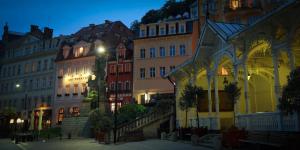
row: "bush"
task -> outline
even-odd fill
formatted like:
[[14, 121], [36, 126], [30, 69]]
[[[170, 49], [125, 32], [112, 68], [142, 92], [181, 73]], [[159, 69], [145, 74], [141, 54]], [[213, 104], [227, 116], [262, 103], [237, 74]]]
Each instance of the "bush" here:
[[40, 131], [40, 137], [44, 138], [48, 138], [59, 137], [61, 134], [61, 128], [59, 127], [53, 127], [55, 128], [50, 128], [43, 130]]
[[105, 132], [108, 131], [112, 129], [112, 116], [107, 114], [102, 113], [99, 109], [96, 109], [92, 111], [89, 116], [89, 119], [91, 123], [92, 129], [93, 127], [96, 131], [97, 130]]
[[123, 106], [118, 110], [118, 124], [119, 124], [131, 121], [136, 119], [136, 118], [141, 116], [145, 114], [146, 113], [146, 109], [143, 105], [137, 104], [127, 104]]

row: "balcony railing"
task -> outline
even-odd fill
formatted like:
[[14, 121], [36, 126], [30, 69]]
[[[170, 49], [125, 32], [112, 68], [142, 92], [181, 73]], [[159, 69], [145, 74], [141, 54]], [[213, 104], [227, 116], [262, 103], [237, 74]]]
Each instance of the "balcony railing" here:
[[297, 113], [295, 113], [292, 115], [283, 115], [282, 113], [278, 112], [265, 112], [263, 113], [255, 113], [251, 114], [239, 115], [236, 118], [236, 125], [241, 128], [244, 128], [251, 131], [299, 131], [299, 123], [298, 118], [299, 120]]

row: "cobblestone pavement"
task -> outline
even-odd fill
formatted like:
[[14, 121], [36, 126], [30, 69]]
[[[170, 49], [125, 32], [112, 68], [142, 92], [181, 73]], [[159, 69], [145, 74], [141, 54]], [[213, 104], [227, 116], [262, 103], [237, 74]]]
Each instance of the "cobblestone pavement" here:
[[[70, 150], [97, 150], [95, 149], [102, 150], [209, 150], [211, 149], [197, 146], [193, 146], [189, 143], [175, 142], [168, 141], [155, 139], [138, 142], [123, 143], [117, 144], [111, 144], [107, 145], [103, 144], [98, 144], [95, 140], [91, 139], [75, 139], [67, 140], [69, 139], [64, 139], [61, 141], [57, 139], [53, 139], [55, 140], [51, 140], [43, 142], [42, 141], [34, 142], [21, 143], [16, 146], [18, 146], [20, 150], [65, 150], [63, 149]], [[10, 148], [9, 147], [5, 148], [0, 145], [0, 150], [10, 150]], [[14, 146], [8, 139], [7, 142], [9, 142]]]
[[0, 150], [20, 150], [20, 148], [9, 139], [0, 139]]

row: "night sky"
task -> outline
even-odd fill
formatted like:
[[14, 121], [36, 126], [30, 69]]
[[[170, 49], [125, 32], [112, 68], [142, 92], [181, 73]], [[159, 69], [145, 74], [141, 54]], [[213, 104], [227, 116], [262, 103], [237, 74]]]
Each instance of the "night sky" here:
[[0, 0], [0, 35], [2, 35], [5, 22], [8, 22], [10, 31], [27, 32], [30, 30], [30, 25], [35, 24], [41, 27], [49, 26], [49, 27], [54, 29], [54, 35], [57, 36], [61, 34], [66, 35], [76, 32], [82, 27], [87, 26], [92, 23], [97, 24], [103, 23], [106, 19], [114, 21], [120, 20], [129, 27], [131, 22], [137, 19], [140, 20], [143, 15], [150, 9], [158, 9], [164, 4], [165, 0]]

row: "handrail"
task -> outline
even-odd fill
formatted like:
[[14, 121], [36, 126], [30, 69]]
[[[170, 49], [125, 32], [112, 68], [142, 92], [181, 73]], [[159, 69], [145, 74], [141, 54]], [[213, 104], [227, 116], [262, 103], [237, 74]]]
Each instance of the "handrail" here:
[[146, 125], [151, 123], [156, 120], [159, 120], [161, 118], [165, 118], [163, 117], [169, 116], [173, 113], [174, 113], [171, 107], [162, 111], [157, 111], [151, 112], [135, 119], [127, 123], [122, 124], [117, 127], [117, 137], [121, 137], [123, 135], [127, 132], [134, 131], [141, 128]]

